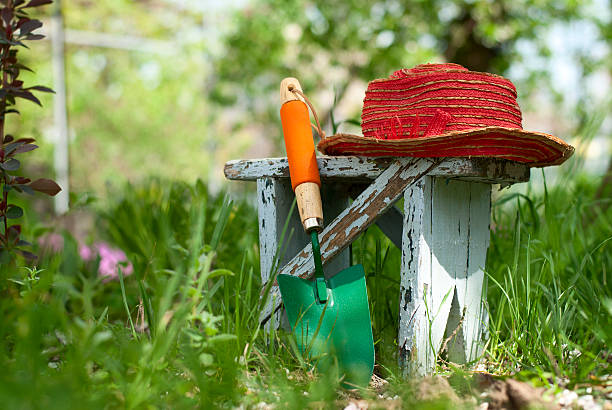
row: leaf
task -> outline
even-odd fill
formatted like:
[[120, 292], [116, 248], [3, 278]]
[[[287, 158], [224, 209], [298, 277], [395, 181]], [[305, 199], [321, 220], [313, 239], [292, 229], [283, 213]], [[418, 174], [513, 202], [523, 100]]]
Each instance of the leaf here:
[[17, 141], [15, 142], [7, 144], [4, 148], [5, 154], [5, 155], [9, 155], [10, 154], [20, 146], [24, 144], [24, 142]]
[[12, 91], [14, 92], [12, 94], [16, 97], [21, 98], [32, 101], [40, 106], [42, 106], [42, 104], [38, 98], [34, 96], [31, 92], [25, 90], [23, 91]]
[[23, 153], [27, 152], [32, 151], [38, 148], [38, 146], [33, 144], [24, 144], [16, 149], [14, 153], [16, 154], [19, 153]]
[[17, 243], [19, 239], [19, 237], [21, 233], [21, 225], [13, 225], [8, 227], [8, 238], [9, 242], [13, 243]]
[[612, 298], [604, 298], [602, 302], [603, 305], [606, 309], [609, 315], [612, 316]]
[[[27, 40], [40, 40], [45, 38], [45, 36], [41, 34], [29, 34], [24, 38]], [[27, 48], [24, 44], [22, 45]]]
[[26, 5], [22, 8], [36, 7], [52, 3], [52, 0], [32, 0]]
[[15, 66], [14, 67], [18, 69], [27, 71], [32, 72], [33, 72], [33, 70], [26, 66], [22, 64], [18, 63], [13, 65]]
[[1, 168], [7, 171], [16, 171], [20, 166], [20, 161], [14, 158], [12, 158], [7, 161], [3, 163], [0, 163], [0, 168]]
[[219, 276], [223, 276], [225, 275], [230, 276], [234, 276], [233, 272], [227, 269], [216, 269], [211, 271], [206, 275], [207, 279], [211, 279]]
[[30, 33], [35, 30], [43, 26], [42, 22], [38, 20], [29, 20], [25, 22], [19, 27], [20, 33], [21, 35], [25, 35]]
[[25, 44], [22, 42], [18, 40], [15, 40], [10, 42], [10, 44], [14, 46], [21, 46], [27, 49], [29, 49], [29, 47]]
[[13, 16], [13, 12], [12, 8], [8, 7], [5, 7], [1, 10], [0, 15], [1, 17], [4, 22], [6, 27], [9, 27]]
[[15, 250], [25, 258], [29, 260], [34, 260], [38, 259], [38, 256], [31, 252], [25, 250], [19, 249]]
[[26, 144], [35, 142], [36, 140], [33, 138], [21, 138], [14, 142], [22, 142]]
[[34, 195], [34, 190], [27, 185], [19, 185], [19, 186], [25, 193], [30, 195]]
[[54, 181], [50, 179], [42, 178], [36, 180], [32, 182], [27, 186], [36, 191], [52, 196], [54, 196], [61, 191], [60, 186]]
[[199, 359], [202, 365], [207, 367], [213, 365], [214, 361], [214, 359], [212, 355], [207, 353], [201, 353], [199, 357]]
[[22, 285], [26, 284], [22, 281], [11, 278], [8, 278], [7, 280], [14, 283], [21, 285]]
[[208, 342], [213, 343], [218, 343], [216, 342], [224, 343], [232, 341], [237, 340], [237, 336], [232, 334], [219, 334], [208, 338]]
[[6, 217], [9, 219], [15, 219], [19, 218], [23, 216], [23, 209], [18, 206], [14, 205], [9, 205], [8, 209], [6, 213]]
[[54, 93], [56, 92], [52, 89], [48, 87], [42, 86], [35, 86], [27, 88], [27, 90], [34, 90], [44, 92]]

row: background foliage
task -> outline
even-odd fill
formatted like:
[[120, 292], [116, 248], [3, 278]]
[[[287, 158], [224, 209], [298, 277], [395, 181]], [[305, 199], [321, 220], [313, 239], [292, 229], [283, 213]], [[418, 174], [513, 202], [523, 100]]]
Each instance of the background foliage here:
[[[280, 79], [291, 74], [299, 77], [318, 110], [328, 134], [334, 122], [347, 130], [360, 130], [347, 120], [358, 120], [367, 81], [389, 75], [393, 70], [426, 62], [446, 61], [459, 62], [469, 68], [508, 75], [517, 85], [527, 127], [572, 139], [600, 107], [608, 106], [610, 35], [611, 14], [607, 2], [599, 0], [550, 2], [514, 1], [462, 1], [434, 0], [409, 2], [352, 0], [338, 4], [321, 1], [280, 1], [258, 0], [216, 3], [163, 0], [94, 2], [78, 0], [62, 6], [69, 39], [66, 49], [69, 118], [71, 131], [71, 183], [76, 191], [104, 192], [104, 184], [159, 175], [194, 182], [198, 177], [210, 181], [217, 190], [223, 179], [221, 172], [222, 163], [231, 158], [281, 155], [277, 89]], [[50, 109], [42, 113], [24, 105], [24, 122], [9, 124], [13, 131], [38, 139], [50, 165], [54, 131]], [[50, 42], [41, 42], [25, 57], [36, 73], [23, 79], [52, 86]], [[107, 47], [89, 44], [84, 44], [94, 34], [101, 34]], [[608, 126], [606, 120], [596, 136], [607, 135]], [[42, 104], [51, 108], [52, 98], [47, 95]]]
[[[68, 98], [71, 131], [72, 211], [61, 218], [51, 215], [50, 204], [22, 199], [24, 236], [37, 243], [41, 257], [37, 266], [22, 261], [19, 270], [0, 265], [0, 395], [8, 408], [66, 407], [75, 402], [90, 407], [193, 407], [274, 404], [285, 407], [333, 405], [348, 400], [332, 373], [318, 376], [303, 362], [290, 335], [280, 332], [269, 335], [258, 328], [259, 279], [256, 216], [251, 197], [230, 201], [220, 190], [218, 175], [226, 159], [281, 154], [277, 91], [281, 77], [298, 75], [329, 129], [336, 125], [349, 128], [360, 113], [360, 96], [369, 80], [421, 62], [450, 61], [509, 76], [518, 85], [527, 119], [544, 112], [539, 123], [580, 145], [576, 156], [561, 168], [556, 183], [548, 186], [536, 172], [526, 190], [508, 190], [496, 194], [492, 240], [487, 265], [491, 340], [482, 361], [489, 371], [530, 381], [553, 394], [565, 388], [592, 390], [604, 398], [609, 368], [612, 313], [610, 233], [612, 225], [610, 177], [586, 175], [588, 142], [608, 133], [609, 47], [611, 17], [608, 3], [597, 0], [551, 2], [515, 1], [347, 1], [340, 4], [320, 1], [187, 2], [160, 0], [94, 2], [79, 0], [64, 4], [65, 21], [73, 40], [67, 44]], [[373, 227], [354, 244], [354, 257], [366, 267], [379, 374], [390, 382], [385, 393], [407, 407], [444, 408], [457, 405], [448, 395], [420, 401], [417, 387], [401, 378], [395, 355], [399, 252]], [[26, 164], [31, 174], [48, 175], [54, 135], [50, 111], [22, 105], [22, 120], [9, 123], [10, 132], [40, 140], [43, 162]], [[442, 360], [438, 370], [449, 378], [467, 407], [481, 399], [473, 375]], [[24, 55], [35, 72], [23, 76], [26, 82], [52, 85], [49, 42], [41, 42]], [[112, 278], [101, 276], [102, 254], [88, 261], [81, 249], [104, 241], [125, 255]], [[83, 45], [94, 32], [111, 47]], [[589, 47], [576, 47], [571, 36], [590, 39]], [[361, 392], [367, 400], [379, 400], [377, 391]], [[51, 107], [51, 97], [42, 97], [43, 106]]]

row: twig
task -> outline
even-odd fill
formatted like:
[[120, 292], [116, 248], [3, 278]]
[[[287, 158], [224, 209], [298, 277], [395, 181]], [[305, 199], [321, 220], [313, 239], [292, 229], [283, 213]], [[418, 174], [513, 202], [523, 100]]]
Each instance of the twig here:
[[461, 327], [464, 320], [466, 311], [466, 307], [464, 307], [463, 310], [462, 315], [459, 322], [457, 326], [448, 338], [444, 340], [444, 341], [436, 359], [436, 363], [439, 358], [439, 357], [447, 348], [447, 344], [454, 338]]

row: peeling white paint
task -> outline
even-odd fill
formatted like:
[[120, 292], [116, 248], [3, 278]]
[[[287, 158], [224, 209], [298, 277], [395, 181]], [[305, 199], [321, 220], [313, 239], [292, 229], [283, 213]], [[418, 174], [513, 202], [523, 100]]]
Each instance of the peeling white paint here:
[[[487, 184], [462, 182], [429, 177], [407, 189], [404, 198], [404, 229], [402, 253], [401, 288], [406, 293], [400, 296], [400, 322], [398, 339], [400, 348], [400, 363], [407, 373], [425, 374], [433, 372], [439, 351], [450, 334], [457, 328], [455, 339], [446, 343], [449, 359], [464, 362], [477, 359], [482, 350], [482, 343], [487, 324], [483, 311], [482, 288], [484, 276], [480, 267], [484, 266], [489, 239], [490, 197], [491, 187]], [[405, 300], [410, 289], [411, 303], [402, 303], [402, 296]], [[465, 318], [460, 319], [465, 308]]]
[[349, 236], [352, 230], [357, 229], [358, 229], [369, 219], [368, 215], [362, 215], [349, 226], [345, 229], [345, 236]]
[[[520, 182], [525, 182], [529, 180], [529, 168], [524, 164], [498, 159], [472, 158], [445, 158], [439, 166], [430, 173], [431, 176], [450, 177], [458, 179], [464, 178], [473, 181], [509, 184]], [[319, 156], [317, 160], [320, 173], [322, 179], [332, 178], [336, 180], [341, 179], [348, 181], [371, 180], [375, 179], [387, 169], [392, 161], [399, 161], [403, 163], [413, 159], [407, 158], [394, 159], [384, 158], [369, 158], [350, 156], [339, 156], [335, 157]], [[267, 158], [265, 159], [243, 160], [235, 160], [227, 162], [224, 170], [226, 178], [236, 180], [254, 180], [265, 177], [282, 178], [289, 178], [288, 163], [286, 158]]]

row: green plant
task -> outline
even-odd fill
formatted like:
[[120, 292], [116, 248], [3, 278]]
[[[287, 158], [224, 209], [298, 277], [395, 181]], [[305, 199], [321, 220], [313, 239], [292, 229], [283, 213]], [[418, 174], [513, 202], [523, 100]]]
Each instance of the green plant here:
[[43, 25], [40, 21], [29, 17], [26, 9], [51, 3], [51, 0], [4, 0], [0, 12], [1, 27], [0, 34], [0, 174], [0, 185], [2, 189], [2, 199], [0, 203], [0, 221], [2, 228], [0, 235], [0, 263], [6, 263], [13, 253], [18, 253], [29, 259], [34, 259], [35, 255], [22, 248], [31, 244], [21, 239], [21, 224], [9, 225], [9, 219], [19, 219], [23, 214], [23, 210], [19, 206], [9, 203], [9, 195], [11, 191], [31, 193], [37, 191], [53, 196], [59, 192], [60, 188], [54, 181], [44, 178], [33, 180], [26, 177], [12, 175], [22, 165], [15, 156], [32, 151], [38, 147], [33, 144], [34, 139], [28, 138], [15, 139], [13, 135], [5, 134], [6, 116], [11, 113], [20, 114], [15, 107], [17, 98], [26, 99], [41, 105], [40, 101], [31, 91], [52, 92], [49, 88], [42, 86], [24, 87], [24, 82], [18, 78], [21, 71], [30, 69], [18, 61], [18, 47], [26, 47], [23, 41], [38, 40], [45, 36], [32, 32]]
[[[119, 281], [102, 281], [95, 263], [81, 261], [76, 240], [65, 233], [63, 252], [40, 254], [40, 269], [17, 271], [0, 265], [0, 387], [0, 399], [6, 408], [65, 408], [76, 402], [87, 408], [120, 407], [251, 407], [267, 405], [287, 408], [338, 407], [354, 397], [341, 389], [335, 372], [318, 373], [302, 359], [292, 334], [281, 329], [267, 333], [259, 324], [261, 282], [258, 275], [256, 213], [247, 203], [209, 194], [202, 182], [191, 185], [154, 179], [114, 189], [100, 214], [98, 235], [127, 251], [135, 272]], [[580, 214], [591, 204], [595, 185], [581, 180], [574, 187], [564, 185], [539, 194], [532, 191], [494, 207], [494, 229], [488, 263], [491, 340], [487, 354], [490, 372], [527, 379], [543, 386], [569, 379], [570, 386], [596, 380], [607, 373], [605, 352], [610, 343], [611, 309], [609, 235], [612, 213], [601, 214], [592, 224], [580, 225]], [[404, 378], [396, 365], [397, 297], [400, 254], [376, 227], [358, 239], [353, 249], [354, 262], [365, 264], [376, 341], [377, 373], [388, 381], [383, 393], [369, 389], [358, 394], [377, 405], [394, 403], [413, 408], [456, 408], [460, 405], [443, 395], [420, 398], [418, 384]], [[480, 395], [476, 382], [467, 369], [452, 367], [445, 372], [461, 399]]]
[[[609, 330], [612, 326], [612, 312], [605, 307], [612, 294], [609, 284], [612, 261], [610, 226], [612, 226], [612, 212], [599, 213], [593, 221], [583, 222], [585, 213], [597, 203], [593, 200], [596, 181], [578, 180], [572, 186], [558, 185], [539, 194], [511, 195], [500, 198], [494, 208], [495, 229], [489, 251], [487, 269], [489, 280], [488, 300], [490, 313], [491, 340], [489, 346], [489, 360], [495, 373], [514, 373], [521, 370], [528, 374], [534, 374], [544, 382], [568, 380], [572, 385], [607, 372], [606, 352], [612, 342]], [[517, 204], [510, 208], [501, 206], [509, 199]]]

